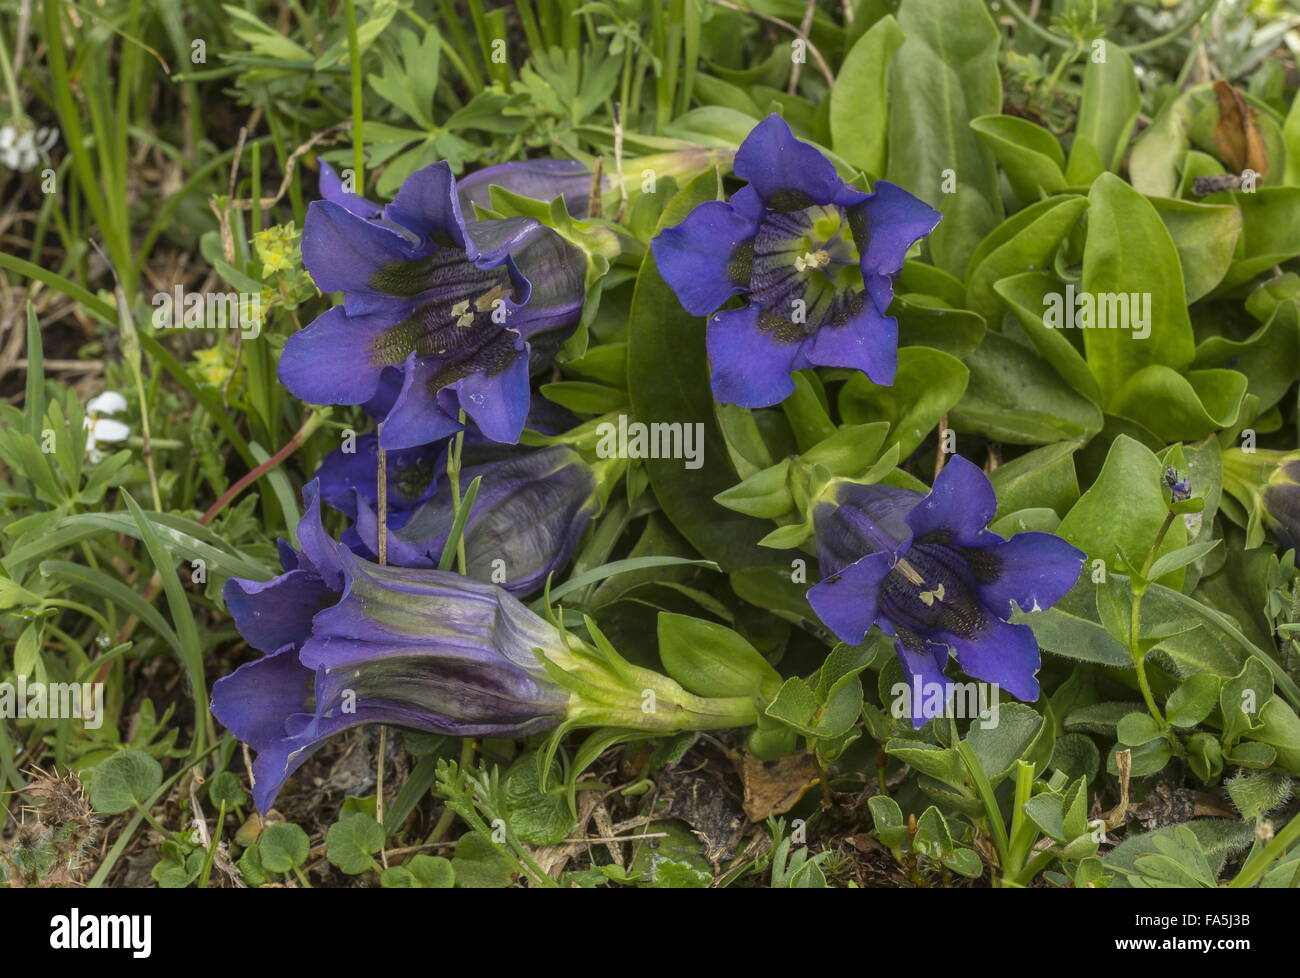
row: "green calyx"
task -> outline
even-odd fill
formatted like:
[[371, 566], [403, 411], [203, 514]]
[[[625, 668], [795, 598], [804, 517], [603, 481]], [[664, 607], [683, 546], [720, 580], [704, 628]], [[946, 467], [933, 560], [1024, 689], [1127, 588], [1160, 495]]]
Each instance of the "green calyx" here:
[[752, 696], [705, 697], [692, 694], [670, 677], [626, 662], [589, 618], [585, 622], [597, 645], [593, 646], [565, 631], [565, 649], [535, 652], [550, 678], [570, 692], [564, 730], [586, 727], [617, 727], [659, 735], [695, 730], [709, 730], [753, 725], [758, 717], [757, 703]]

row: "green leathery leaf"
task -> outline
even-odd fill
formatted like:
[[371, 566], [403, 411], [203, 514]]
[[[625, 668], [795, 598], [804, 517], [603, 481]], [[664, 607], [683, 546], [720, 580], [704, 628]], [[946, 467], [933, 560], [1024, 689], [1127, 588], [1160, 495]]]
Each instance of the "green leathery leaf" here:
[[994, 291], [1008, 305], [1038, 354], [1052, 366], [1068, 384], [1094, 404], [1102, 402], [1100, 386], [1079, 349], [1068, 339], [1065, 331], [1048, 326], [1044, 320], [1044, 311], [1053, 297], [1061, 296], [1061, 285], [1055, 277], [1047, 273], [1031, 271], [1001, 279], [994, 284]]
[[1072, 185], [1088, 185], [1105, 170], [1117, 171], [1141, 108], [1141, 97], [1131, 58], [1119, 45], [1103, 41], [1103, 60], [1090, 59], [1085, 70], [1078, 117], [1076, 121], [1066, 174], [1067, 181]]
[[1233, 206], [1154, 197], [1149, 199], [1173, 240], [1183, 271], [1186, 301], [1189, 305], [1208, 294], [1224, 279], [1232, 262], [1234, 250], [1242, 231], [1242, 214]]
[[1019, 444], [1044, 444], [1065, 440], [1084, 440], [1102, 427], [1103, 417], [1097, 406], [1062, 382], [1060, 375], [1031, 349], [1002, 335], [990, 332], [978, 349], [964, 361], [971, 374], [965, 394], [949, 414], [950, 423], [955, 430], [977, 432], [995, 440]]
[[1067, 184], [1064, 174], [1065, 158], [1059, 143], [1050, 132], [1030, 121], [1015, 116], [995, 114], [973, 118], [970, 125], [997, 158], [1016, 196], [1026, 204], [1063, 192]]
[[1235, 370], [1222, 369], [1192, 370], [1182, 374], [1165, 365], [1151, 364], [1136, 371], [1113, 394], [1108, 408], [1115, 415], [1137, 421], [1167, 442], [1199, 440], [1214, 431], [1232, 427], [1236, 423], [1247, 388], [1247, 377]]
[[938, 422], [961, 398], [967, 386], [969, 371], [960, 361], [946, 353], [924, 347], [904, 347], [899, 350], [898, 369], [892, 386], [883, 386], [872, 383], [863, 373], [856, 374], [842, 387], [838, 407], [846, 423], [858, 424], [884, 419], [891, 425], [884, 447], [899, 446], [899, 458], [907, 458], [930, 433]]
[[1300, 373], [1300, 308], [1295, 301], [1281, 301], [1274, 305], [1268, 318], [1258, 329], [1242, 340], [1235, 340], [1222, 336], [1210, 336], [1198, 345], [1193, 366], [1197, 368], [1228, 367], [1245, 375], [1248, 393], [1258, 398], [1261, 413], [1278, 403]]
[[[971, 309], [989, 319], [1000, 313], [1005, 304], [1004, 298], [995, 287], [999, 281], [1016, 274], [1051, 268], [1053, 258], [1068, 234], [1088, 207], [1088, 198], [1077, 195], [1058, 195], [1036, 203], [1008, 219], [984, 241], [973, 258], [967, 277], [967, 301]], [[1003, 228], [1014, 223], [1015, 227], [1012, 234], [1001, 234]]]
[[1028, 452], [997, 467], [988, 475], [998, 499], [998, 515], [1003, 516], [1021, 509], [1046, 507], [1063, 516], [1080, 496], [1073, 458], [1079, 445], [1068, 442], [1057, 442]]
[[884, 174], [887, 161], [888, 91], [888, 75], [891, 60], [906, 37], [892, 16], [886, 15], [877, 21], [856, 41], [845, 57], [830, 92], [829, 123], [834, 151], [851, 164], [874, 176]]
[[775, 696], [782, 683], [780, 675], [745, 638], [726, 626], [702, 619], [660, 611], [657, 622], [657, 633], [660, 655], [665, 671], [690, 692], [704, 697], [735, 697], [761, 695], [766, 699]]
[[[912, 191], [945, 215], [927, 242], [936, 266], [960, 276], [974, 246], [1000, 221], [1002, 208], [993, 156], [970, 127], [971, 119], [999, 112], [1002, 100], [998, 57], [1001, 34], [981, 0], [949, 0], [941, 5], [923, 0], [904, 0], [898, 11], [898, 24], [907, 37], [894, 59], [890, 93], [887, 179]], [[946, 178], [955, 180], [955, 192], [944, 193]]]
[[1300, 254], [1300, 187], [1262, 187], [1251, 193], [1232, 191], [1226, 195], [1240, 210], [1242, 217], [1242, 231], [1231, 267], [1215, 291], [1215, 295], [1230, 291]]
[[1194, 340], [1185, 300], [1185, 288], [1177, 250], [1155, 207], [1121, 179], [1110, 173], [1098, 177], [1090, 192], [1089, 223], [1083, 258], [1082, 293], [1120, 295], [1150, 295], [1150, 335], [1140, 340], [1135, 329], [1091, 328], [1082, 331], [1086, 358], [1098, 382], [1107, 405], [1128, 379], [1144, 367], [1155, 364], [1179, 370], [1189, 366], [1194, 356]]

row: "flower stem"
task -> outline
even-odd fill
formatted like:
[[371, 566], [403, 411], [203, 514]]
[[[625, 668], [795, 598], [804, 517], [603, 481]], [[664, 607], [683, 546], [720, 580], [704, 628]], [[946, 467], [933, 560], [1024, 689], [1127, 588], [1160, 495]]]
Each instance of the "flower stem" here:
[[1300, 838], [1300, 814], [1293, 817], [1284, 829], [1276, 834], [1268, 844], [1247, 862], [1229, 884], [1229, 888], [1244, 888], [1252, 886], [1263, 874], [1266, 869], [1285, 854], [1288, 848]]
[[[461, 504], [461, 497], [459, 476], [461, 471], [464, 435], [465, 413], [461, 410], [458, 416], [461, 427], [455, 436], [447, 461], [447, 472], [450, 484], [453, 503], [453, 511], [458, 517]], [[456, 551], [457, 571], [462, 575], [466, 574], [467, 561], [463, 529], [455, 541]]]
[[322, 423], [329, 412], [313, 411], [296, 434], [278, 451], [240, 479], [226, 491], [198, 521], [202, 525], [206, 525], [236, 496], [249, 485], [289, 457]]
[[1166, 516], [1147, 555], [1139, 575], [1131, 581], [1131, 600], [1129, 634], [1129, 649], [1143, 697], [1149, 712], [1163, 731], [1168, 731], [1169, 726], [1155, 702], [1145, 670], [1145, 654], [1140, 647], [1140, 612], [1142, 600], [1149, 583], [1147, 577], [1166, 536], [1177, 515], [1171, 511]]
[[360, 51], [359, 47], [355, 0], [345, 0], [345, 11], [348, 33], [348, 43], [351, 77], [351, 95], [353, 154], [356, 192], [364, 195], [364, 146], [362, 137], [363, 117], [363, 92]]
[[956, 748], [984, 805], [996, 848], [1004, 871], [1010, 854], [1010, 845], [1006, 828], [991, 785], [979, 761], [969, 743], [963, 740], [957, 742]]

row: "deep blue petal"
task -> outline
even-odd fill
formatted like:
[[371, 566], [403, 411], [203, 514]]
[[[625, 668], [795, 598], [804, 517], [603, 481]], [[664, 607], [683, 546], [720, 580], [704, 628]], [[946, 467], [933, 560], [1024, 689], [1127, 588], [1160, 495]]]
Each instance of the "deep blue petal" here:
[[301, 251], [305, 267], [322, 292], [346, 291], [372, 292], [372, 278], [386, 266], [408, 262], [421, 257], [423, 253], [418, 243], [391, 229], [357, 216], [338, 204], [327, 201], [315, 201], [309, 205], [301, 242]]
[[988, 531], [986, 527], [996, 514], [997, 500], [991, 484], [980, 468], [962, 457], [953, 455], [935, 481], [930, 493], [907, 514], [906, 521], [918, 541], [929, 538], [959, 546], [981, 546], [1002, 541], [1001, 537]]
[[1033, 632], [1028, 625], [1012, 624], [990, 616], [984, 630], [973, 637], [945, 634], [944, 638], [953, 646], [957, 660], [963, 670], [973, 678], [998, 685], [1023, 701], [1032, 702], [1039, 698], [1039, 685], [1035, 675], [1040, 666], [1041, 654]]
[[485, 437], [493, 441], [508, 444], [518, 443], [528, 414], [530, 400], [527, 351], [525, 347], [504, 365], [494, 365], [492, 369], [473, 373], [447, 386], [457, 391], [460, 406], [472, 420]]
[[223, 597], [241, 636], [254, 648], [268, 654], [288, 645], [298, 645], [308, 640], [314, 615], [337, 600], [338, 592], [330, 588], [315, 571], [295, 569], [263, 583], [236, 578], [227, 581], [222, 590]]
[[219, 722], [255, 750], [260, 750], [285, 736], [285, 722], [289, 716], [303, 712], [308, 707], [312, 690], [313, 672], [300, 664], [295, 647], [286, 647], [254, 661], [243, 664], [232, 673], [217, 680], [212, 687], [211, 710]]
[[730, 203], [711, 201], [695, 207], [680, 224], [663, 229], [652, 241], [651, 247], [658, 270], [688, 312], [698, 316], [708, 315], [732, 296], [744, 291], [749, 286], [749, 263], [746, 252], [758, 227], [758, 219], [743, 214]]
[[893, 385], [898, 361], [897, 344], [898, 330], [897, 321], [892, 317], [881, 315], [872, 301], [863, 300], [857, 314], [844, 324], [826, 323], [819, 328], [805, 349], [806, 358], [817, 366], [850, 368], [860, 370], [874, 383], [884, 386]]
[[382, 206], [355, 193], [345, 190], [340, 179], [330, 164], [321, 158], [319, 162], [320, 169], [319, 190], [322, 198], [340, 206], [359, 217], [369, 220], [377, 219], [382, 213]]
[[850, 206], [866, 199], [868, 195], [846, 184], [838, 175], [833, 164], [814, 147], [795, 138], [787, 123], [774, 113], [754, 127], [736, 153], [734, 173], [751, 184], [769, 208], [783, 211], [800, 209], [814, 204]]
[[[943, 670], [949, 654], [946, 646], [923, 641], [918, 645], [910, 645], [901, 640], [895, 641], [895, 650], [902, 670], [908, 684], [909, 714], [914, 728], [919, 728], [935, 717], [944, 716], [951, 684]], [[934, 692], [938, 689], [944, 690], [941, 697]]]
[[396, 450], [425, 445], [447, 437], [461, 429], [454, 410], [450, 412], [444, 409], [433, 386], [433, 380], [441, 367], [433, 360], [412, 355], [405, 366], [402, 388], [392, 408], [385, 418], [381, 441], [385, 450]]
[[390, 366], [383, 368], [375, 394], [361, 406], [371, 418], [381, 420], [389, 413], [401, 391], [404, 380], [404, 371], [402, 366]]
[[860, 644], [877, 617], [880, 588], [892, 567], [892, 554], [881, 551], [862, 558], [823, 580], [808, 591], [807, 598], [820, 619], [840, 640], [853, 645]]
[[[403, 183], [393, 200], [384, 210], [387, 219], [417, 234], [427, 243], [441, 247], [472, 248], [466, 233], [456, 189], [456, 182], [450, 166], [446, 161], [440, 161], [412, 173]], [[470, 259], [478, 257], [471, 253]]]
[[295, 397], [313, 404], [362, 404], [374, 397], [378, 390], [384, 365], [376, 362], [374, 350], [392, 324], [383, 316], [348, 316], [342, 307], [337, 306], [328, 310], [306, 327], [289, 337], [282, 352], [277, 373], [281, 382]]
[[779, 337], [785, 335], [779, 330], [764, 330], [759, 327], [760, 313], [755, 305], [740, 309], [724, 310], [711, 317], [707, 325], [706, 340], [711, 370], [711, 383], [715, 398], [721, 402], [748, 408], [765, 407], [779, 403], [795, 390], [790, 374], [795, 368], [801, 353], [801, 342]]
[[1004, 620], [1012, 614], [1012, 600], [1024, 613], [1049, 608], [1058, 602], [1076, 583], [1086, 558], [1085, 554], [1056, 535], [1043, 532], [1029, 531], [1016, 534], [1006, 541], [976, 550], [971, 559], [978, 569], [977, 577], [982, 602]]
[[864, 275], [892, 276], [901, 270], [908, 248], [931, 232], [941, 219], [941, 214], [913, 195], [891, 183], [882, 180], [875, 183], [874, 192], [870, 197], [850, 210], [850, 221], [859, 245], [861, 269]]
[[305, 485], [302, 492], [304, 504], [303, 514], [298, 523], [296, 529], [302, 553], [301, 565], [315, 570], [327, 587], [336, 592], [341, 591], [343, 584], [343, 566], [341, 562], [342, 547], [324, 530], [321, 517], [319, 484], [314, 480]]

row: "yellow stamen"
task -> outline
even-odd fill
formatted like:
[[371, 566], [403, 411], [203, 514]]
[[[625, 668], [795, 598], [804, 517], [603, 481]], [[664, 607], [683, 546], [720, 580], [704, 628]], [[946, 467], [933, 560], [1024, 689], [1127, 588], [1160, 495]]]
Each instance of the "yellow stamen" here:
[[809, 252], [802, 256], [795, 259], [795, 266], [797, 270], [801, 272], [823, 267], [830, 263], [830, 255], [826, 250], [822, 249], [815, 252]]
[[469, 300], [463, 300], [453, 305], [451, 311], [452, 315], [457, 317], [456, 322], [457, 327], [464, 328], [470, 326], [474, 319], [474, 313], [469, 310]]

